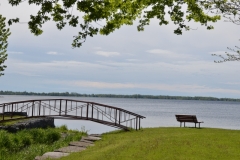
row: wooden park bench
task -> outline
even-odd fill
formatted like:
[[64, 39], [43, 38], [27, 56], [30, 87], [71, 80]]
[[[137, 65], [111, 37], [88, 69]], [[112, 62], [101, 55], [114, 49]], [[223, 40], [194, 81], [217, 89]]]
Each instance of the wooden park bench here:
[[175, 115], [178, 122], [180, 122], [180, 128], [182, 126], [182, 122], [184, 122], [184, 128], [185, 126], [185, 122], [195, 123], [195, 129], [196, 127], [197, 122], [199, 124], [199, 128], [200, 128], [200, 124], [205, 122], [201, 121], [203, 122], [200, 122], [198, 121], [196, 115]]

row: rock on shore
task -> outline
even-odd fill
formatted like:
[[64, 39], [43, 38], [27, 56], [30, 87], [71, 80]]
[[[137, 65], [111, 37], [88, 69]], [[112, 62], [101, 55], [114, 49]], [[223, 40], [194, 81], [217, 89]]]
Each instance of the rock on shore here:
[[53, 127], [53, 128], [55, 127], [54, 122], [54, 118], [46, 117], [43, 117], [39, 118], [31, 118], [17, 123], [13, 125], [7, 126], [0, 126], [0, 129], [3, 129], [8, 131], [9, 132], [15, 133], [16, 132], [23, 129], [41, 128]]

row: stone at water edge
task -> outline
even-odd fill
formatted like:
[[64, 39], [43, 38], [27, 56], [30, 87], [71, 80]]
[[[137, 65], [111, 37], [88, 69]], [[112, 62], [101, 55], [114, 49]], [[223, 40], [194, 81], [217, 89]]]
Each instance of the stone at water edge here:
[[86, 149], [85, 147], [71, 146], [66, 146], [68, 147], [63, 147], [56, 150], [53, 152], [62, 152], [67, 153], [76, 152], [80, 152]]
[[101, 138], [99, 137], [87, 136], [89, 137], [82, 137], [81, 141], [82, 140], [94, 141], [101, 140]]
[[99, 134], [91, 134], [88, 136], [93, 137], [101, 137], [103, 135]]
[[94, 146], [94, 144], [86, 143], [87, 142], [74, 141], [75, 142], [70, 142], [69, 145], [74, 146], [83, 147]]
[[89, 144], [94, 144], [94, 142], [92, 141], [85, 140], [81, 139], [80, 142], [91, 143]]
[[49, 158], [55, 159], [60, 158], [66, 156], [70, 155], [69, 154], [69, 153], [55, 152], [48, 152], [46, 153], [41, 156], [39, 156], [35, 157], [35, 160], [45, 160]]

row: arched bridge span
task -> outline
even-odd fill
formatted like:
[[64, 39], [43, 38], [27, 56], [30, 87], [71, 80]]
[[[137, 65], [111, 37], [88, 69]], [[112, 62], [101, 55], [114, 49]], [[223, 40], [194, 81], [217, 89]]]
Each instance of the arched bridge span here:
[[[126, 130], [133, 129], [140, 130], [141, 119], [145, 118], [145, 117], [135, 113], [116, 107], [98, 103], [92, 102], [75, 100], [67, 99], [38, 99], [36, 100], [28, 100], [24, 101], [12, 102], [0, 104], [0, 112], [3, 116], [0, 116], [0, 123], [4, 121], [8, 121], [18, 119], [22, 119], [38, 117], [52, 117], [56, 119], [64, 119], [83, 120], [87, 120], [118, 128]], [[19, 117], [13, 116], [17, 113], [25, 113], [25, 116], [17, 116]]]

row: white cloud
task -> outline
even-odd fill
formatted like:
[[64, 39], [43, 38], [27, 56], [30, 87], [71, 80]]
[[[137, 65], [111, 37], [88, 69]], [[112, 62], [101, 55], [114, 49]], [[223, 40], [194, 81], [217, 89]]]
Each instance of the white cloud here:
[[142, 60], [137, 59], [126, 59], [126, 61], [133, 62], [138, 62]]
[[68, 85], [76, 87], [85, 88], [107, 89], [149, 89], [153, 90], [170, 91], [179, 92], [179, 91], [187, 93], [223, 93], [240, 94], [240, 90], [231, 89], [219, 88], [218, 86], [217, 88], [209, 87], [203, 85], [191, 84], [167, 84], [161, 83], [157, 84], [147, 83], [111, 83], [107, 82], [87, 81], [49, 81], [49, 83], [60, 84]]
[[51, 52], [47, 52], [47, 54], [52, 55], [58, 55], [59, 53], [58, 52], [50, 51]]
[[225, 83], [222, 84], [233, 85], [240, 85], [240, 82], [227, 82]]
[[65, 73], [69, 73], [76, 74], [80, 72], [80, 71], [93, 70], [97, 69], [95, 70], [102, 69], [103, 67], [107, 68], [105, 66], [98, 64], [86, 62], [76, 61], [60, 61], [40, 62], [31, 62], [18, 60], [12, 59], [8, 59], [7, 63], [5, 64], [9, 67], [8, 68], [6, 71], [13, 73], [17, 73], [19, 74], [26, 73], [34, 75], [37, 74], [41, 75], [52, 74], [60, 74], [64, 71]]
[[155, 49], [151, 49], [153, 50], [149, 50], [146, 52], [160, 55], [169, 55], [170, 54], [171, 55], [175, 53], [172, 52], [167, 50]]
[[101, 51], [97, 51], [94, 53], [101, 56], [110, 57], [114, 56], [118, 56], [121, 54], [117, 52], [111, 52]]
[[209, 54], [211, 54], [222, 55], [226, 53], [226, 51], [212, 51], [214, 52], [209, 52]]
[[95, 47], [92, 49], [99, 50], [103, 48], [100, 47]]
[[169, 50], [155, 49], [151, 49], [153, 50], [147, 50], [146, 52], [153, 54], [156, 56], [157, 55], [161, 56], [162, 58], [175, 59], [182, 59], [186, 60], [191, 59], [196, 59], [191, 55], [190, 55], [178, 53], [173, 52]]
[[37, 74], [25, 72], [12, 72], [15, 73], [26, 76], [31, 77], [37, 77], [42, 76]]
[[23, 52], [10, 51], [7, 51], [8, 54], [23, 54]]
[[[107, 77], [110, 75], [105, 73], [119, 74], [132, 74], [127, 77], [142, 76], [144, 72], [149, 78], [152, 77], [151, 79], [155, 79], [157, 72], [157, 75], [173, 76], [177, 75], [181, 77], [192, 77], [192, 75], [196, 75], [201, 76], [205, 75], [213, 77], [215, 76], [222, 77], [221, 80], [226, 79], [229, 81], [233, 81], [239, 77], [237, 75], [230, 80], [229, 77], [237, 72], [240, 65], [240, 63], [229, 63], [217, 64], [213, 62], [205, 61], [197, 61], [183, 62], [179, 61], [178, 63], [166, 62], [146, 62], [136, 63], [137, 59], [131, 59], [128, 61], [121, 62], [111, 61], [95, 61], [91, 62], [73, 61], [63, 61], [37, 62], [33, 62], [17, 60], [9, 58], [6, 62], [6, 64], [8, 67], [6, 71], [9, 72], [27, 72], [33, 74], [37, 74], [44, 75], [49, 73], [60, 74], [64, 71], [64, 72], [73, 74], [77, 75], [80, 73], [96, 73], [104, 75]], [[191, 80], [185, 80], [188, 82]], [[223, 77], [221, 76], [226, 75]], [[128, 79], [127, 78], [122, 79]]]

